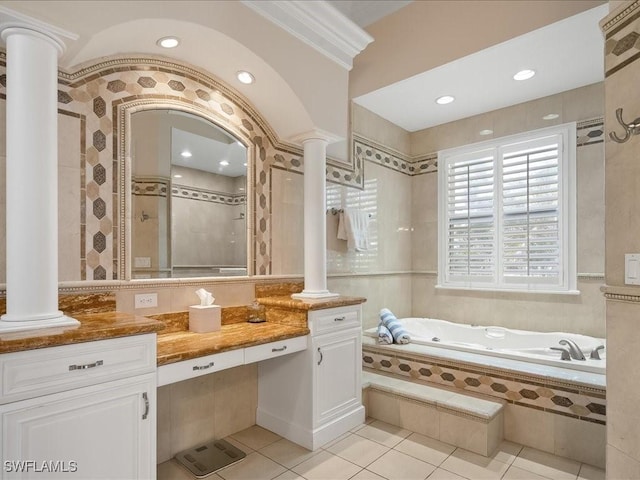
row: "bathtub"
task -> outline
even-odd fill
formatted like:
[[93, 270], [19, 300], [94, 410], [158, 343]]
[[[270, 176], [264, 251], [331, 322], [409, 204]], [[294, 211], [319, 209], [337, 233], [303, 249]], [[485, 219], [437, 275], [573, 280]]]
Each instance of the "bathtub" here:
[[[532, 364], [546, 365], [566, 369], [605, 375], [606, 367], [606, 353], [604, 348], [599, 351], [601, 360], [589, 359], [592, 350], [598, 346], [605, 345], [605, 340], [578, 334], [559, 332], [538, 332], [510, 329], [494, 326], [483, 326], [453, 323], [448, 321], [426, 318], [402, 318], [401, 322], [411, 337], [411, 343], [442, 349], [485, 355], [493, 357], [522, 361]], [[574, 341], [584, 353], [585, 361], [573, 360], [561, 360], [561, 352], [549, 347], [560, 347], [559, 340], [568, 339]], [[364, 331], [367, 336], [377, 338], [377, 328], [372, 328]]]

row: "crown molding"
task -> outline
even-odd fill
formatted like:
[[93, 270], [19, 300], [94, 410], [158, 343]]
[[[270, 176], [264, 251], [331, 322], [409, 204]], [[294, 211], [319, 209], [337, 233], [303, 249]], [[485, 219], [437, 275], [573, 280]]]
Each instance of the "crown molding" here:
[[58, 27], [18, 12], [0, 5], [0, 29], [3, 33], [3, 40], [5, 32], [12, 28], [19, 28], [28, 30], [37, 34], [43, 35], [52, 41], [58, 48], [61, 54], [65, 51], [67, 42], [75, 42], [79, 37], [78, 35]]
[[349, 71], [353, 66], [353, 58], [363, 50], [374, 38], [350, 20], [334, 7], [325, 1], [283, 0], [242, 0], [243, 4], [257, 13], [285, 30], [297, 38], [320, 52]]

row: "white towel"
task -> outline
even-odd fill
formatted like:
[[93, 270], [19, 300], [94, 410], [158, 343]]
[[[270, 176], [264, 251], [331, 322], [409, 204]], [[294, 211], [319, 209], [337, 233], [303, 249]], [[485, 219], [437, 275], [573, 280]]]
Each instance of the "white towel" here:
[[368, 230], [369, 216], [366, 212], [356, 209], [346, 208], [339, 214], [339, 219], [337, 235], [337, 239], [347, 240], [347, 249], [350, 251], [365, 251], [369, 250], [370, 246]]

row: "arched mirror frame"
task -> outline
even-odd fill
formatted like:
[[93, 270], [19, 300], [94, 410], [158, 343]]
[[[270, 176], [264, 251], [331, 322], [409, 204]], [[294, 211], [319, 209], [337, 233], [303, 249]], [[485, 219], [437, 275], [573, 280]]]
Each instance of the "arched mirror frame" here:
[[[170, 103], [201, 112], [228, 131], [232, 131], [253, 150], [249, 174], [253, 195], [246, 198], [253, 209], [253, 218], [247, 216], [252, 228], [248, 254], [252, 260], [248, 268], [257, 276], [272, 275], [272, 260], [271, 217], [272, 213], [271, 182], [273, 168], [299, 174], [304, 173], [301, 147], [280, 140], [268, 123], [246, 98], [231, 86], [196, 66], [160, 56], [126, 54], [91, 60], [70, 71], [59, 69], [58, 106], [60, 114], [72, 118], [79, 133], [76, 143], [68, 143], [71, 154], [79, 156], [78, 238], [79, 269], [77, 277], [63, 282], [62, 291], [69, 293], [100, 289], [129, 288], [126, 276], [125, 216], [126, 194], [132, 186], [125, 181], [125, 106]], [[357, 188], [363, 185], [364, 161], [354, 152], [349, 165], [328, 158], [327, 179], [331, 182]], [[174, 283], [179, 279], [154, 279], [144, 285]], [[0, 73], [4, 72], [5, 53], [0, 50]], [[204, 283], [201, 278], [188, 279], [194, 283]], [[4, 93], [4, 86], [0, 81], [0, 93]]]
[[210, 110], [181, 99], [145, 98], [122, 102], [117, 107], [117, 117], [120, 121], [119, 126], [120, 155], [119, 162], [119, 183], [120, 199], [119, 214], [123, 235], [119, 250], [120, 277], [126, 280], [132, 280], [131, 254], [132, 250], [132, 167], [131, 116], [137, 112], [153, 110], [173, 110], [191, 114], [197, 116], [226, 131], [241, 142], [247, 149], [247, 184], [246, 197], [247, 219], [246, 223], [247, 235], [247, 276], [255, 275], [255, 244], [254, 240], [255, 224], [255, 201], [254, 188], [255, 182], [256, 148], [244, 131], [229, 122], [225, 122]]

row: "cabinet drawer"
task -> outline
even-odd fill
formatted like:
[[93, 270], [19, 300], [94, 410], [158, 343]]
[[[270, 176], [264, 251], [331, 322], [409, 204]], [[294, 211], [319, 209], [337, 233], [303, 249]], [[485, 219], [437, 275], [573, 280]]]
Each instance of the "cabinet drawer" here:
[[360, 326], [360, 307], [345, 307], [325, 310], [312, 313], [312, 330], [314, 335], [328, 333], [343, 329], [356, 327]]
[[161, 386], [211, 373], [243, 364], [244, 356], [242, 349], [238, 349], [182, 361], [158, 367], [158, 386]]
[[307, 345], [307, 336], [302, 336], [289, 339], [246, 348], [244, 363], [247, 364], [292, 353], [306, 349]]
[[156, 334], [142, 335], [25, 351], [0, 355], [0, 368], [2, 379], [0, 390], [0, 404], [34, 397], [140, 374], [152, 372], [156, 369]]

